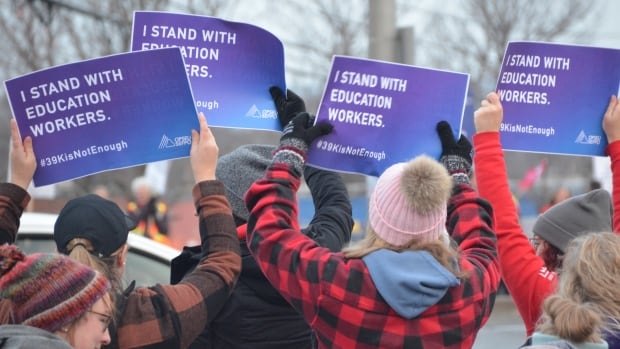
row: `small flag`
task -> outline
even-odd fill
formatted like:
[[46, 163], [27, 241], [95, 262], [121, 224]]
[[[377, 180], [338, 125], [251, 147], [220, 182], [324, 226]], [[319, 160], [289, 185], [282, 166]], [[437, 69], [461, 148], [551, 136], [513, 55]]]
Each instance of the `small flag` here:
[[543, 159], [540, 163], [533, 167], [527, 170], [523, 178], [519, 182], [518, 188], [521, 193], [526, 192], [530, 190], [534, 185], [538, 179], [542, 176], [547, 167], [547, 160]]

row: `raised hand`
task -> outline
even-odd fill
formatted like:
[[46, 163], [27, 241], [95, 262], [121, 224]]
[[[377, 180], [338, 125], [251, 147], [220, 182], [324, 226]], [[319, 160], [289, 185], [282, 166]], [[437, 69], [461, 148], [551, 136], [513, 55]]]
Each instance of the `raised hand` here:
[[620, 140], [620, 104], [616, 95], [612, 95], [609, 102], [608, 107], [605, 113], [603, 118], [603, 122], [602, 126], [607, 137], [608, 143], [611, 143], [615, 141]]
[[503, 118], [503, 109], [498, 93], [492, 92], [487, 95], [486, 99], [482, 100], [481, 105], [474, 113], [474, 122], [477, 133], [488, 132], [499, 132]]
[[33, 149], [32, 140], [30, 136], [25, 137], [22, 142], [15, 119], [10, 119], [11, 135], [11, 144], [10, 155], [11, 167], [10, 171], [11, 175], [10, 182], [19, 186], [26, 190], [30, 184], [37, 166], [37, 164]]
[[328, 134], [332, 131], [333, 127], [332, 125], [326, 122], [321, 122], [313, 127], [312, 123], [313, 119], [308, 113], [304, 112], [302, 113], [298, 113], [286, 126], [283, 130], [280, 143], [282, 145], [294, 146], [305, 152], [313, 141], [318, 138]]
[[215, 172], [219, 150], [215, 139], [208, 126], [204, 115], [201, 111], [198, 116], [200, 127], [200, 131], [192, 130], [192, 142], [190, 150], [190, 161], [193, 174], [196, 183], [207, 180], [215, 180]]
[[296, 94], [292, 90], [287, 90], [288, 99], [284, 94], [277, 86], [272, 86], [269, 91], [274, 101], [277, 110], [278, 118], [283, 129], [299, 112], [305, 112], [306, 108], [303, 99]]
[[440, 161], [457, 182], [462, 182], [469, 183], [469, 178], [471, 174], [472, 162], [472, 146], [468, 139], [462, 134], [458, 141], [455, 140], [453, 132], [448, 122], [444, 121], [440, 121], [437, 125], [436, 129], [440, 139], [442, 147], [442, 152]]

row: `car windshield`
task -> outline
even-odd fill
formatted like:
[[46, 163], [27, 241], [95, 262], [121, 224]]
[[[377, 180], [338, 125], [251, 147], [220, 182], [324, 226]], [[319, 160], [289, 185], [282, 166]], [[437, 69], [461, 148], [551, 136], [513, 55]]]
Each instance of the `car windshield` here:
[[[157, 256], [130, 246], [127, 258], [127, 262], [123, 280], [126, 286], [131, 280], [136, 280], [136, 286], [151, 286], [158, 283], [165, 284], [169, 283], [170, 277], [170, 267], [169, 262], [162, 258]], [[56, 248], [52, 234], [44, 234], [30, 233], [20, 230], [16, 244], [26, 253], [43, 252], [56, 253]]]

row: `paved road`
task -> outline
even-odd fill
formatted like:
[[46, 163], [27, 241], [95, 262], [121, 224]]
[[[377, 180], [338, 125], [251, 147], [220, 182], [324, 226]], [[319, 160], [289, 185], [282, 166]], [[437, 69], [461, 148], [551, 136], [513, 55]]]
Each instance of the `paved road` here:
[[520, 347], [525, 341], [525, 329], [518, 313], [509, 295], [500, 295], [496, 300], [494, 309], [488, 322], [480, 331], [474, 344], [473, 349], [509, 348], [516, 349]]

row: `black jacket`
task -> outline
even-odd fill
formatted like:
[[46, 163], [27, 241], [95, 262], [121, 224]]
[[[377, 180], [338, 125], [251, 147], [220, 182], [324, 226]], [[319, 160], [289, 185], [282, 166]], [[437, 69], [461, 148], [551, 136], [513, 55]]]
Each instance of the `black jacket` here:
[[[247, 249], [245, 240], [240, 240], [242, 254], [242, 271], [235, 289], [222, 310], [210, 324], [201, 337], [196, 340], [190, 348], [251, 348], [256, 349], [267, 348], [271, 349], [286, 348], [303, 349], [312, 347], [313, 339], [310, 328], [305, 321], [280, 295], [263, 275], [256, 262]], [[346, 187], [341, 177], [336, 173], [305, 166], [304, 175], [313, 199], [315, 212], [310, 224], [302, 231], [320, 245], [328, 248], [333, 251], [339, 251], [350, 240], [353, 224], [352, 209]], [[182, 254], [173, 261], [172, 268], [173, 282], [177, 281], [197, 260], [192, 251], [186, 248]], [[246, 228], [245, 224], [237, 227], [242, 230]]]

